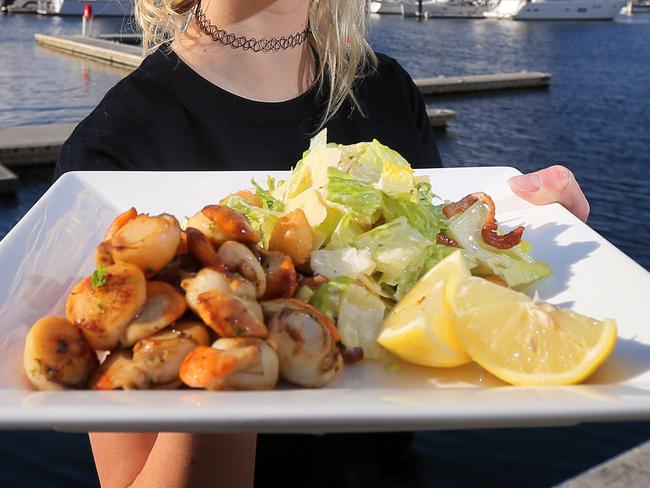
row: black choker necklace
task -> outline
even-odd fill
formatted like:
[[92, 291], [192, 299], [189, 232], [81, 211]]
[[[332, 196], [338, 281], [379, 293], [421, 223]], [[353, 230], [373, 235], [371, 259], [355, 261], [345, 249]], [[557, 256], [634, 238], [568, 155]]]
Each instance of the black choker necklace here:
[[254, 52], [267, 52], [291, 49], [304, 43], [308, 36], [309, 32], [309, 26], [306, 27], [304, 31], [286, 37], [274, 38], [264, 38], [258, 39], [239, 36], [225, 31], [212, 24], [197, 4], [194, 15], [197, 23], [201, 30], [215, 41], [235, 49], [251, 50]]

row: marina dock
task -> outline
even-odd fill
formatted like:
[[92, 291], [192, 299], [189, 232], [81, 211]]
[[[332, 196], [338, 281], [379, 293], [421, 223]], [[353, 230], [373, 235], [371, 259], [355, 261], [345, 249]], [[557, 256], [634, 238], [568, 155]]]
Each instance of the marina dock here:
[[[549, 86], [551, 78], [550, 73], [531, 71], [521, 72], [473, 75], [463, 76], [445, 76], [414, 79], [416, 84], [424, 96], [431, 96], [458, 93], [478, 92], [498, 90], [544, 88]], [[122, 39], [125, 35], [106, 35], [101, 38], [74, 36], [56, 36], [40, 34], [35, 34], [36, 41], [39, 45], [91, 59], [129, 68], [137, 68], [142, 60], [142, 50], [138, 46], [112, 41]], [[128, 41], [133, 42], [133, 36], [129, 36]]]
[[[6, 166], [15, 167], [54, 163], [56, 159], [61, 146], [70, 135], [77, 124], [50, 124], [48, 125], [39, 125], [23, 126], [0, 129], [0, 193], [13, 189], [17, 178]], [[452, 110], [428, 107], [427, 112], [432, 128], [437, 129], [445, 128], [450, 120], [454, 119], [457, 114]]]
[[427, 96], [474, 92], [531, 88], [544, 88], [549, 86], [551, 78], [550, 73], [531, 71], [521, 71], [523, 72], [488, 74], [461, 76], [443, 76], [431, 78], [420, 78], [414, 80], [423, 95]]

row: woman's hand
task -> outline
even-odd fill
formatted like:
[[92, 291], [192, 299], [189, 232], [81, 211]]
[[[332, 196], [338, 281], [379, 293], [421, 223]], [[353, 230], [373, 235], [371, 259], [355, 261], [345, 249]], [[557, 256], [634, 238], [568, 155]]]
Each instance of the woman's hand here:
[[567, 167], [556, 165], [535, 172], [510, 178], [508, 182], [511, 188], [516, 195], [536, 205], [540, 205], [557, 202], [561, 204], [580, 219], [586, 221], [590, 211], [590, 206], [574, 175]]

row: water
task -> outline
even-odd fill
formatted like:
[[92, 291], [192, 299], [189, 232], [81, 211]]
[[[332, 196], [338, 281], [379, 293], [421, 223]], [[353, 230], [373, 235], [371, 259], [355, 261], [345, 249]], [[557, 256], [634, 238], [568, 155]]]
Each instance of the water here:
[[[425, 22], [384, 16], [372, 18], [371, 40], [374, 48], [397, 58], [413, 77], [532, 70], [550, 71], [554, 76], [549, 90], [442, 98], [428, 101], [436, 106], [456, 109], [460, 115], [447, 132], [436, 134], [445, 165], [513, 165], [526, 172], [560, 161], [574, 170], [592, 205], [590, 224], [644, 267], [650, 269], [650, 113], [650, 19], [622, 19], [616, 22], [547, 22], [521, 23], [505, 21], [433, 20]], [[626, 423], [558, 428], [424, 433], [417, 435], [416, 448], [422, 454], [429, 481], [445, 486], [549, 486], [650, 438], [650, 423]], [[78, 33], [81, 25], [78, 19], [9, 16], [0, 18], [0, 126], [79, 121], [126, 72], [36, 47], [32, 39], [33, 32]], [[66, 434], [13, 432], [0, 435], [0, 485], [81, 486], [96, 483], [85, 437]], [[48, 187], [50, 168], [19, 171], [24, 180], [15, 197], [0, 198], [0, 236], [4, 235]], [[132, 29], [118, 20], [95, 19], [97, 33]]]

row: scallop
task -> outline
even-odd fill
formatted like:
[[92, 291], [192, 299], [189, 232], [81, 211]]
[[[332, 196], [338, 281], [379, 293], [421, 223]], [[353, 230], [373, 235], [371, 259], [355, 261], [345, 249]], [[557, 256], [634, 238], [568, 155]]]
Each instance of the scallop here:
[[135, 319], [128, 324], [120, 341], [120, 346], [131, 346], [141, 339], [148, 337], [163, 329], [171, 324], [181, 317], [185, 312], [187, 308], [185, 297], [169, 284], [162, 281], [151, 281], [146, 284], [146, 301], [142, 309], [138, 314]]
[[24, 366], [27, 376], [34, 387], [40, 390], [60, 390], [68, 388], [83, 388], [99, 364], [96, 354], [86, 340], [80, 329], [61, 317], [47, 316], [37, 321], [30, 329], [25, 339], [24, 358]]
[[111, 238], [111, 252], [113, 259], [116, 263], [128, 263], [136, 265], [146, 274], [150, 276], [164, 268], [174, 257], [181, 241], [181, 231], [180, 226], [176, 218], [170, 215], [164, 214], [157, 216], [149, 216], [145, 214], [141, 214], [125, 223]]
[[66, 319], [80, 328], [91, 347], [98, 350], [110, 350], [118, 346], [126, 328], [146, 302], [146, 289], [145, 278], [141, 270], [133, 264], [123, 263], [118, 263], [95, 271], [92, 276], [85, 278], [72, 289], [66, 304]]

